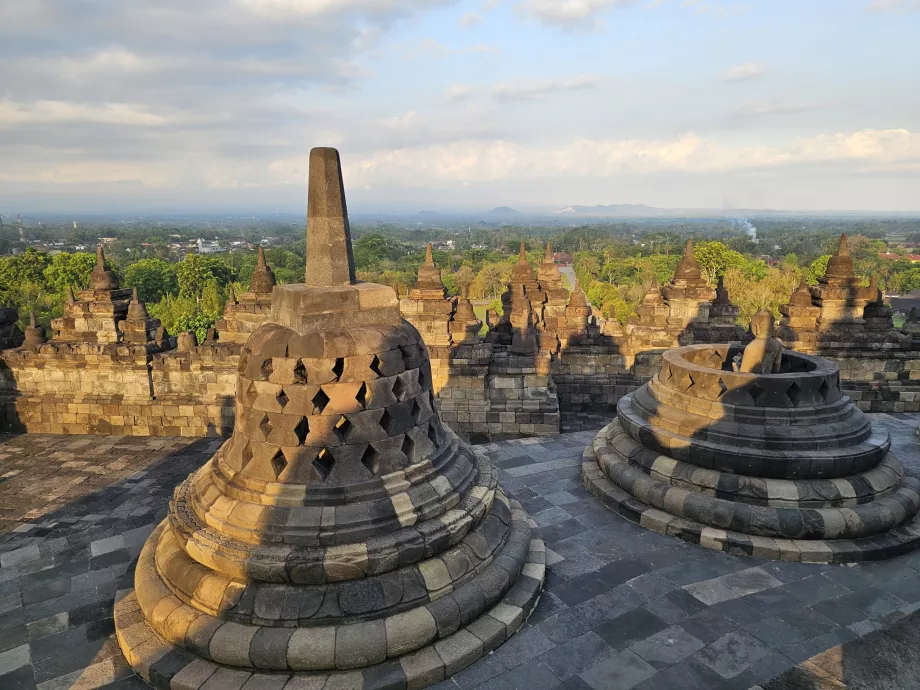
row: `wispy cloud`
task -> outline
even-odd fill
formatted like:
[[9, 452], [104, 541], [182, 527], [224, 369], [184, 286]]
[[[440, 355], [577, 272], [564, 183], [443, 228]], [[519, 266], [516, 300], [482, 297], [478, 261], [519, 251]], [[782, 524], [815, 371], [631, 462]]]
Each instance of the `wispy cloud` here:
[[168, 118], [147, 111], [143, 107], [124, 103], [110, 103], [92, 104], [45, 100], [28, 103], [19, 103], [7, 100], [0, 102], [0, 126], [60, 123], [91, 123], [111, 125], [140, 126], [158, 126], [168, 123]]
[[444, 96], [444, 100], [449, 103], [455, 103], [466, 99], [472, 94], [472, 88], [470, 85], [457, 83], [452, 83], [445, 91]]
[[907, 12], [920, 10], [920, 0], [872, 0], [867, 7], [868, 11], [881, 13], [888, 12]]
[[497, 100], [512, 101], [521, 101], [538, 99], [553, 93], [580, 90], [596, 87], [600, 80], [598, 76], [590, 75], [579, 75], [575, 76], [542, 81], [522, 81], [514, 84], [506, 83], [495, 84], [492, 88], [492, 94]]
[[732, 110], [731, 115], [738, 117], [748, 117], [782, 115], [794, 114], [816, 110], [826, 107], [825, 103], [791, 103], [768, 99], [759, 99], [745, 102]]
[[463, 15], [459, 20], [459, 25], [466, 27], [471, 27], [476, 26], [482, 24], [483, 20], [481, 14], [470, 12]]
[[764, 66], [760, 63], [748, 62], [734, 67], [726, 71], [722, 76], [722, 80], [729, 83], [750, 80], [763, 76], [765, 72]]
[[399, 183], [423, 179], [451, 183], [472, 179], [495, 182], [518, 179], [605, 177], [620, 174], [652, 174], [666, 172], [692, 172], [757, 171], [817, 164], [848, 164], [859, 170], [910, 169], [920, 158], [920, 135], [904, 129], [870, 130], [793, 139], [778, 146], [729, 146], [691, 134], [668, 140], [598, 140], [578, 139], [565, 146], [547, 149], [524, 146], [507, 141], [464, 141], [423, 147], [407, 157], [405, 150], [381, 150], [352, 163], [349, 172], [363, 185]]
[[531, 15], [543, 24], [567, 27], [597, 26], [596, 15], [603, 10], [618, 6], [632, 5], [636, 0], [524, 0], [517, 6], [520, 12]]

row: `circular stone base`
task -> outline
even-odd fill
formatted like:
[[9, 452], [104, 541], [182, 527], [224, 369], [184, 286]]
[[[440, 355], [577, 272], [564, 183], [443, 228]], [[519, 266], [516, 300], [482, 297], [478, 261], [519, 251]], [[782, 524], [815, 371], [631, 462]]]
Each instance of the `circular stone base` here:
[[498, 603], [481, 616], [456, 632], [414, 652], [362, 669], [307, 673], [254, 671], [221, 665], [195, 655], [164, 640], [148, 624], [133, 590], [115, 603], [114, 618], [117, 640], [129, 664], [145, 680], [158, 690], [223, 690], [229, 688], [249, 690], [381, 690], [395, 688], [424, 688], [453, 675], [493, 651], [514, 634], [528, 618], [538, 602], [545, 576], [545, 547], [540, 539], [531, 539], [525, 565], [520, 578]]
[[[920, 548], [920, 512], [899, 526], [876, 536], [854, 539], [784, 539], [764, 537], [711, 527], [695, 521], [675, 516], [648, 505], [617, 486], [601, 469], [592, 443], [584, 450], [582, 476], [586, 488], [609, 508], [645, 528], [717, 551], [770, 559], [819, 563], [836, 563], [885, 559], [897, 556]], [[606, 436], [615, 422], [600, 431], [598, 437]]]

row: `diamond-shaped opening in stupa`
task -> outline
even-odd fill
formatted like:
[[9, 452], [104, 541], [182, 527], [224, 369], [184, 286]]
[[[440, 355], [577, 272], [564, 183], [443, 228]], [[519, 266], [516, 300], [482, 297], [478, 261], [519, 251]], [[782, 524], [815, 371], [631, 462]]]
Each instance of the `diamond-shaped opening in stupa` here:
[[368, 389], [365, 383], [363, 381], [355, 397], [356, 401], [361, 405], [362, 409], [366, 409], [368, 397]]
[[273, 426], [269, 415], [265, 414], [262, 419], [259, 426], [264, 436], [264, 439], [267, 440], [273, 430]]
[[401, 449], [402, 452], [405, 456], [411, 465], [414, 461], [416, 444], [409, 434], [405, 434]]
[[342, 415], [333, 427], [333, 431], [340, 442], [345, 442], [347, 434], [353, 425], [346, 416]]
[[311, 401], [313, 408], [313, 415], [322, 414], [324, 410], [330, 401], [330, 399], [321, 388], [314, 396]]
[[293, 372], [296, 384], [308, 384], [308, 374], [305, 366], [302, 361], [298, 361], [294, 368]]
[[333, 455], [327, 448], [322, 448], [312, 463], [313, 466], [321, 477], [322, 481], [325, 481], [333, 470], [335, 462]]
[[305, 441], [309, 433], [309, 423], [308, 418], [304, 415], [295, 427], [294, 432], [298, 440], [299, 444], [303, 444]]
[[364, 467], [374, 475], [377, 476], [380, 465], [380, 455], [372, 445], [368, 443], [368, 446], [362, 455], [361, 462]]
[[271, 460], [270, 463], [276, 479], [280, 477], [281, 473], [286, 469], [288, 463], [281, 450], [278, 450]]
[[402, 402], [405, 398], [407, 390], [407, 386], [403, 381], [401, 377], [397, 376], [394, 382], [392, 389], [394, 395], [397, 401]]

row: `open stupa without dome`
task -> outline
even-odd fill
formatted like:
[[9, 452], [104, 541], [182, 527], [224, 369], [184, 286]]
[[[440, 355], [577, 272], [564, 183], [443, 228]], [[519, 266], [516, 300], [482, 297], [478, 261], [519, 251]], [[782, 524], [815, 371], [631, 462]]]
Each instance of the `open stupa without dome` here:
[[198, 688], [206, 677], [213, 688], [421, 688], [447, 678], [500, 645], [521, 626], [537, 601], [544, 578], [544, 551], [520, 505], [504, 496], [488, 460], [442, 424], [435, 407], [428, 352], [417, 329], [402, 319], [396, 294], [387, 286], [356, 282], [338, 151], [319, 147], [310, 154], [306, 285], [273, 285], [270, 320], [251, 333], [240, 359], [233, 435], [210, 460], [176, 489], [167, 518], [153, 531], [138, 560], [134, 592], [115, 604], [117, 640], [131, 666], [156, 688]]
[[869, 420], [840, 389], [840, 368], [826, 359], [786, 350], [773, 336], [773, 316], [766, 309], [755, 316], [752, 326], [756, 339], [744, 349], [736, 345], [694, 345], [668, 350], [650, 382], [619, 400], [616, 419], [602, 430], [586, 450], [582, 473], [587, 488], [608, 506], [642, 526], [714, 549], [766, 558], [814, 562], [841, 562], [889, 558], [920, 547], [920, 480], [905, 475], [903, 466], [891, 452], [889, 433]]

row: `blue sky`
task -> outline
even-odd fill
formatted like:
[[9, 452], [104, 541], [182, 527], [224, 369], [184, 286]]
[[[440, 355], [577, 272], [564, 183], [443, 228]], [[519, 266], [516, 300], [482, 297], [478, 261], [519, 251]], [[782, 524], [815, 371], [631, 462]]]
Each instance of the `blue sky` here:
[[311, 146], [330, 145], [340, 148], [352, 209], [486, 209], [503, 203], [523, 209], [555, 209], [574, 204], [643, 203], [661, 207], [920, 210], [920, 0], [239, 0], [28, 0], [0, 0], [0, 202], [3, 212], [157, 206], [297, 210], [304, 206], [307, 155]]

